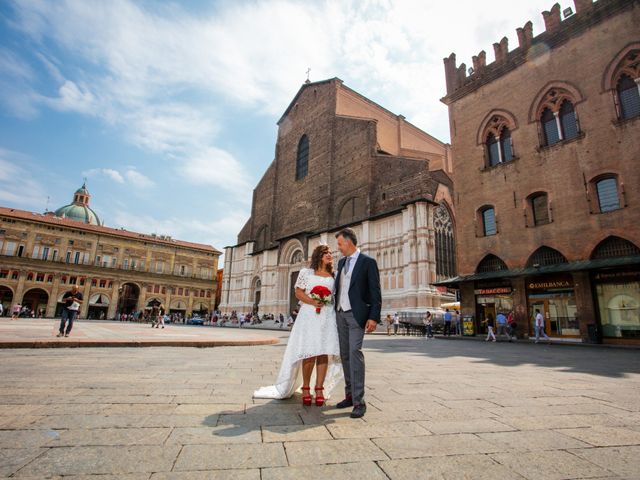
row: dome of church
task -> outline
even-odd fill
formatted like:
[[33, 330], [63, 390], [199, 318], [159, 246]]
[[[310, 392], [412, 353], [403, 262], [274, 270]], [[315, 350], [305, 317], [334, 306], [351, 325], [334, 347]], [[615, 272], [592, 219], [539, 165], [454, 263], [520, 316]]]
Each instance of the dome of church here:
[[101, 225], [99, 217], [89, 206], [90, 195], [85, 184], [74, 193], [73, 202], [58, 209], [54, 212], [55, 216], [69, 219], [88, 224], [97, 225]]

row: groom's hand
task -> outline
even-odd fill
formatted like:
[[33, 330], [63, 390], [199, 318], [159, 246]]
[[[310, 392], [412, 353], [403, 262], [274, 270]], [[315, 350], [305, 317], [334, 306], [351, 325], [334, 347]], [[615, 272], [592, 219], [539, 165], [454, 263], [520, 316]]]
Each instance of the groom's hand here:
[[376, 330], [377, 326], [377, 322], [374, 320], [367, 320], [367, 322], [365, 326], [365, 329], [366, 333], [371, 333]]

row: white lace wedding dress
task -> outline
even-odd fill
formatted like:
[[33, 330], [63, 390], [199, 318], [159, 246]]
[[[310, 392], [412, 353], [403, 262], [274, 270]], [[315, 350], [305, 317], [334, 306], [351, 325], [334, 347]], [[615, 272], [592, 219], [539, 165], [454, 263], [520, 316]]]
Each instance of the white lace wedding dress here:
[[[302, 385], [301, 371], [302, 359], [328, 354], [329, 363], [324, 386], [324, 398], [329, 398], [330, 393], [343, 377], [343, 372], [340, 357], [338, 336], [336, 322], [336, 316], [333, 304], [323, 306], [320, 313], [316, 313], [315, 307], [308, 304], [302, 304], [290, 335], [277, 379], [274, 385], [259, 388], [253, 393], [254, 398], [284, 399], [293, 395]], [[321, 285], [334, 291], [334, 277], [324, 277], [316, 275], [312, 269], [302, 269], [299, 274], [295, 287], [303, 289], [308, 295], [313, 287]], [[311, 385], [312, 391], [315, 384], [315, 368]]]

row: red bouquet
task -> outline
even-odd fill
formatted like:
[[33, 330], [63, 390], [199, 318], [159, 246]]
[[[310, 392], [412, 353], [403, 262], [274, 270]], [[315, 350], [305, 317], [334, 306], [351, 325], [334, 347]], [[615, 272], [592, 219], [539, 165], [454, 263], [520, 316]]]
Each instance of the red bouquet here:
[[[324, 286], [319, 285], [312, 288], [309, 295], [313, 300], [321, 302], [324, 305], [330, 304], [332, 301], [332, 293], [330, 289]], [[321, 307], [316, 307], [316, 312], [318, 315], [321, 311]]]

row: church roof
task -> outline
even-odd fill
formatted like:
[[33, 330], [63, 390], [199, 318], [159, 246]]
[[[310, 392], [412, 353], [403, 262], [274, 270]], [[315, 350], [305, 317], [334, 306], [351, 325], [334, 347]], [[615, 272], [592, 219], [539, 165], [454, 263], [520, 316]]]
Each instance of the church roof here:
[[338, 77], [334, 77], [332, 78], [315, 82], [304, 83], [300, 88], [281, 117], [280, 118], [277, 123], [279, 125], [289, 113], [296, 103], [298, 99], [304, 90], [309, 87], [327, 84], [336, 81], [342, 83], [344, 82]]
[[72, 203], [58, 209], [54, 212], [55, 216], [93, 225], [100, 225], [100, 221], [97, 215], [89, 206]]

